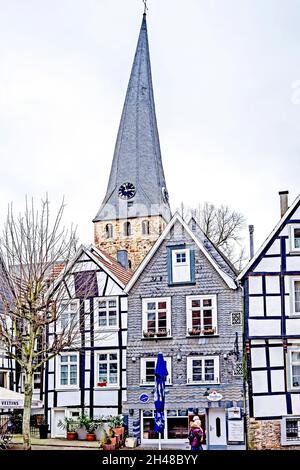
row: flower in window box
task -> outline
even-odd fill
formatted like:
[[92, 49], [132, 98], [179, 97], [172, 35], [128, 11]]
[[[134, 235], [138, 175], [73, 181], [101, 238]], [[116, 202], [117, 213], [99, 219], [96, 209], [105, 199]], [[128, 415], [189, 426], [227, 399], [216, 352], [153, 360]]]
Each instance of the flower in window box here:
[[204, 329], [202, 333], [205, 335], [211, 335], [215, 334], [215, 328], [206, 328], [208, 329]]
[[107, 380], [103, 380], [103, 381], [97, 383], [97, 386], [102, 387], [108, 386], [107, 385]]
[[156, 333], [156, 336], [161, 337], [167, 336], [167, 330], [163, 329], [160, 330], [159, 329]]
[[194, 336], [199, 336], [201, 334], [201, 330], [197, 328], [193, 328], [188, 330], [189, 335]]
[[153, 337], [155, 336], [155, 332], [150, 330], [151, 331], [143, 331], [143, 336], [146, 337]]

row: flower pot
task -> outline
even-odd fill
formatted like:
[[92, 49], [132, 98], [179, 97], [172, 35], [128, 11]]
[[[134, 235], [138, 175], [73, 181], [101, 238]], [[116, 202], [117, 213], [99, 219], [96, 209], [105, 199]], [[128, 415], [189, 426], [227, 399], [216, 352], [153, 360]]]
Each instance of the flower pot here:
[[86, 440], [89, 441], [95, 441], [96, 436], [94, 435], [96, 434], [91, 434], [87, 433]]
[[47, 424], [41, 424], [38, 426], [39, 428], [40, 439], [47, 439], [49, 430]]
[[87, 434], [87, 432], [84, 426], [80, 426], [82, 427], [78, 428], [77, 433], [78, 440], [86, 440]]
[[114, 428], [115, 437], [116, 436], [123, 436], [125, 431], [125, 428], [123, 427], [118, 427]]
[[102, 444], [102, 446], [103, 450], [108, 451], [115, 450], [115, 445], [111, 444]]
[[111, 444], [115, 446], [116, 446], [117, 442], [117, 437], [110, 437]]
[[102, 441], [104, 437], [105, 431], [104, 427], [105, 426], [101, 425], [99, 426], [95, 429], [95, 433], [97, 441]]
[[71, 441], [72, 440], [76, 440], [77, 437], [77, 433], [75, 432], [67, 432], [67, 440]]

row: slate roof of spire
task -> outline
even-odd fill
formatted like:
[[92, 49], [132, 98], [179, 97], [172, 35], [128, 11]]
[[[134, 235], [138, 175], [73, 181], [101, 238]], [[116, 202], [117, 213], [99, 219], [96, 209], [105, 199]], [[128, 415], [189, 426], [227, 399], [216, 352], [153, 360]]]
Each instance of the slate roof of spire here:
[[[163, 198], [163, 188], [166, 188], [165, 178], [163, 169], [155, 110], [147, 29], [146, 18], [144, 14], [126, 96], [117, 138], [109, 181], [105, 198], [94, 221], [152, 215], [161, 215], [169, 222], [171, 215], [169, 204]], [[128, 205], [127, 201], [121, 200], [118, 196], [119, 187], [126, 182], [132, 182], [136, 189], [136, 194], [132, 200], [133, 204]]]

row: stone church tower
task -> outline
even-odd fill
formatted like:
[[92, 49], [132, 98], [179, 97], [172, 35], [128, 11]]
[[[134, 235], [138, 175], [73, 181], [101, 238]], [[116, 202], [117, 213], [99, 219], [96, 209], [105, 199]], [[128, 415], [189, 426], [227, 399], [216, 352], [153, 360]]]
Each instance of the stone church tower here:
[[154, 100], [146, 19], [146, 14], [144, 14], [122, 114], [117, 138], [108, 185], [104, 200], [94, 220], [94, 230], [95, 246], [105, 250], [120, 261], [123, 265], [127, 265], [135, 270], [159, 236], [171, 216], [169, 200], [162, 163]]

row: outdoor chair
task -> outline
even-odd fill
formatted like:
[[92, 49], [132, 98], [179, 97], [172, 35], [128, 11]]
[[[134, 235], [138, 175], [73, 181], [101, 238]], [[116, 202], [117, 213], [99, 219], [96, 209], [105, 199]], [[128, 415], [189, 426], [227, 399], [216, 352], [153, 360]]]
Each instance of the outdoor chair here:
[[6, 450], [10, 447], [13, 435], [13, 427], [9, 421], [8, 421], [0, 427], [0, 450]]

